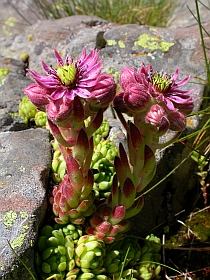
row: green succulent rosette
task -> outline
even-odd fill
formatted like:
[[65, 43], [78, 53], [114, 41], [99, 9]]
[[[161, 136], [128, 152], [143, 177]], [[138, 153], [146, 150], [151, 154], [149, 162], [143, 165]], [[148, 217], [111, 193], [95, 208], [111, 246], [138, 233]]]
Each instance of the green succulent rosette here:
[[113, 177], [115, 173], [114, 164], [114, 159], [117, 154], [118, 156], [118, 150], [116, 146], [112, 141], [102, 139], [99, 144], [95, 147], [91, 165], [91, 168], [95, 171], [94, 178], [94, 184], [93, 189], [95, 193], [96, 198], [106, 198], [110, 195], [111, 191]]
[[106, 253], [104, 241], [99, 241], [97, 237], [92, 235], [83, 235], [78, 241], [75, 250], [75, 261], [76, 265], [80, 268], [83, 273], [90, 273], [98, 275], [99, 274], [103, 271], [103, 260]]
[[161, 257], [160, 253], [159, 252], [161, 248], [160, 242], [161, 244], [160, 239], [152, 234], [147, 236], [144, 242], [144, 246], [142, 248], [141, 256], [140, 260], [140, 264], [137, 269], [138, 272], [140, 277], [144, 280], [148, 280], [156, 278], [159, 274], [161, 270], [161, 266], [157, 263], [160, 263]]
[[110, 128], [108, 121], [104, 119], [102, 122], [101, 126], [97, 129], [93, 135], [94, 142], [94, 146], [97, 146], [100, 142], [103, 139], [107, 137], [109, 132]]
[[106, 270], [108, 276], [110, 277], [114, 276], [115, 279], [130, 279], [134, 278], [138, 276], [137, 270], [135, 270], [135, 266], [139, 261], [139, 260], [141, 253], [141, 249], [137, 238], [131, 238], [127, 237], [122, 240], [113, 242], [111, 245], [107, 245], [106, 250], [106, 255], [104, 259], [104, 267]]
[[36, 106], [30, 101], [26, 95], [24, 96], [23, 96], [22, 100], [19, 105], [19, 115], [22, 119], [25, 124], [28, 124], [29, 120], [35, 117], [37, 110]]
[[74, 253], [74, 249], [75, 243], [77, 239], [73, 239], [72, 236], [76, 237], [75, 236], [75, 232], [78, 232], [77, 238], [81, 233], [81, 229], [74, 225], [74, 231], [72, 227], [62, 226], [55, 225], [54, 229], [52, 226], [46, 225], [41, 229], [40, 236], [38, 237], [35, 255], [35, 262], [37, 270], [43, 280], [54, 278], [55, 279], [65, 279], [66, 272], [73, 270], [75, 266]]
[[54, 229], [58, 230], [62, 230], [63, 233], [66, 238], [66, 236], [72, 238], [73, 241], [76, 245], [79, 239], [82, 235], [83, 231], [82, 233], [82, 227], [80, 225], [68, 224], [67, 225], [55, 224]]
[[63, 157], [59, 149], [58, 149], [54, 151], [53, 156], [51, 169], [52, 175], [51, 174], [52, 180], [56, 183], [60, 183], [63, 179], [64, 175], [66, 171], [66, 162], [65, 162]]
[[38, 127], [39, 126], [43, 127], [46, 126], [47, 120], [47, 115], [46, 113], [41, 111], [37, 111], [35, 115], [35, 119], [34, 117], [35, 123]]

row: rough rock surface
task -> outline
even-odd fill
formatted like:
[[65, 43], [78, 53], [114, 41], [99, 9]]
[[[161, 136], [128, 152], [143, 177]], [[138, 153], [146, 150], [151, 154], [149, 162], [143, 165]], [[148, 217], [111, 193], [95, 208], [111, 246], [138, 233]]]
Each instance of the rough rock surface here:
[[0, 247], [0, 279], [30, 279], [28, 272], [23, 267], [19, 268], [18, 263], [13, 254], [8, 244], [8, 241], [14, 250], [29, 267], [33, 270], [33, 246], [37, 236], [38, 229], [45, 216], [47, 205], [47, 199], [46, 192], [48, 185], [49, 172], [51, 163], [49, 137], [49, 131], [40, 128], [38, 129], [30, 129], [18, 132], [0, 132], [0, 155], [1, 159], [0, 168]]
[[[8, 68], [10, 72], [7, 76], [0, 79], [0, 149], [1, 153], [0, 170], [0, 230], [1, 234], [0, 245], [0, 279], [17, 279], [24, 280], [29, 278], [16, 268], [15, 259], [7, 243], [7, 239], [11, 242], [22, 240], [22, 247], [13, 247], [24, 260], [30, 259], [28, 265], [33, 269], [32, 249], [30, 242], [35, 240], [38, 227], [43, 219], [46, 208], [46, 197], [47, 179], [49, 174], [50, 154], [49, 136], [47, 131], [40, 129], [27, 129], [20, 118], [12, 117], [11, 113], [17, 112], [19, 103], [23, 95], [23, 89], [32, 81], [25, 76], [25, 69], [27, 65], [19, 59], [20, 54], [25, 53], [29, 54], [29, 68], [41, 71], [41, 63], [43, 59], [47, 64], [55, 65], [53, 50], [55, 48], [64, 56], [68, 53], [74, 56], [79, 55], [86, 44], [88, 52], [93, 47], [101, 48], [101, 55], [103, 59], [104, 71], [114, 73], [116, 78], [124, 66], [140, 67], [142, 63], [151, 63], [155, 70], [163, 70], [173, 73], [178, 66], [180, 70], [180, 79], [190, 74], [192, 83], [198, 82], [197, 77], [205, 79], [206, 75], [198, 27], [194, 23], [182, 28], [155, 28], [146, 26], [130, 25], [116, 25], [99, 18], [87, 16], [75, 16], [56, 20], [49, 20], [39, 21], [30, 27], [26, 27], [22, 33], [18, 35], [5, 37], [0, 39], [0, 68]], [[133, 232], [141, 236], [152, 231], [154, 227], [170, 224], [177, 213], [190, 207], [193, 202], [189, 197], [193, 198], [199, 189], [195, 186], [194, 165], [189, 159], [185, 164], [159, 186], [145, 196], [145, 206], [143, 210], [134, 220]], [[160, 159], [156, 176], [150, 187], [160, 180], [188, 155], [189, 150], [185, 145], [177, 144], [164, 151], [160, 151], [158, 155]], [[194, 130], [201, 126], [204, 120], [197, 117], [189, 119], [186, 133]], [[197, 87], [194, 97], [202, 97], [204, 93], [204, 86], [197, 84], [188, 84], [187, 88]], [[111, 122], [114, 133], [119, 124], [110, 111], [105, 115]], [[201, 99], [196, 102], [195, 111], [201, 107]], [[210, 31], [208, 20], [204, 25], [208, 32]], [[124, 136], [121, 130], [118, 136], [124, 141]], [[166, 138], [171, 138], [170, 133]], [[8, 174], [13, 176], [6, 178]]]

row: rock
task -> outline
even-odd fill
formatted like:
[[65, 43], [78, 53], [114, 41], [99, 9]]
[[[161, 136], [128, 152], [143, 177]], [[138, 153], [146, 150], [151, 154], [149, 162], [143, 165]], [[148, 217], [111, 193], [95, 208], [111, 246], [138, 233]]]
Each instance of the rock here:
[[8, 241], [21, 260], [25, 262], [30, 269], [34, 272], [33, 265], [34, 258], [33, 250], [33, 246], [37, 236], [38, 230], [45, 216], [47, 205], [47, 200], [46, 191], [48, 187], [48, 182], [51, 159], [50, 154], [49, 131], [39, 128], [16, 132], [8, 132], [0, 133], [0, 153], [1, 157], [0, 166], [0, 229], [1, 234], [0, 239], [0, 279], [4, 280], [31, 279], [28, 273], [23, 266], [19, 263], [8, 245]]
[[[75, 58], [82, 52], [83, 47], [87, 45], [87, 51], [95, 47], [101, 49], [101, 56], [103, 60], [104, 72], [113, 73], [117, 80], [124, 66], [141, 67], [142, 63], [151, 63], [156, 71], [164, 70], [172, 74], [178, 66], [180, 70], [180, 80], [191, 74], [191, 84], [186, 85], [186, 89], [196, 88], [193, 97], [198, 99], [195, 103], [195, 112], [201, 108], [201, 99], [207, 92], [197, 78], [206, 79], [205, 65], [200, 40], [199, 28], [195, 25], [179, 28], [162, 28], [127, 24], [123, 25], [112, 24], [100, 18], [87, 16], [74, 16], [61, 19], [40, 21], [29, 27], [25, 28], [24, 32], [19, 35], [15, 36], [13, 40], [6, 39], [0, 41], [1, 55], [5, 57], [0, 60], [0, 67], [8, 67], [11, 71], [5, 78], [4, 82], [0, 89], [0, 122], [2, 126], [1, 131], [15, 130], [15, 120], [10, 113], [17, 112], [19, 102], [23, 95], [23, 88], [32, 82], [25, 74], [26, 65], [18, 59], [23, 52], [29, 54], [29, 67], [42, 73], [41, 62], [42, 60], [49, 65], [56, 65], [53, 51], [55, 47], [64, 58], [68, 52]], [[32, 233], [32, 237], [27, 238], [26, 244], [16, 251], [21, 255], [24, 251], [23, 258], [27, 258], [27, 253], [32, 254], [32, 248], [28, 246], [30, 238], [34, 240], [39, 225], [44, 216], [46, 205], [45, 195], [46, 179], [49, 174], [49, 145], [46, 131], [34, 129], [17, 132], [5, 132], [0, 134], [4, 152], [4, 145], [8, 144], [15, 149], [9, 158], [4, 157], [2, 168], [8, 170], [13, 166], [13, 162], [20, 154], [20, 159], [12, 174], [12, 178], [16, 178], [16, 183], [9, 188], [19, 186], [20, 203], [26, 201], [22, 198], [24, 186], [31, 184], [31, 191], [26, 193], [26, 197], [31, 199], [34, 208], [17, 208], [18, 204], [14, 204], [9, 208], [0, 208], [3, 214], [13, 210], [17, 215], [14, 225], [16, 231], [16, 225], [22, 221], [20, 211], [28, 212], [28, 222], [32, 218], [32, 224], [28, 223], [30, 227], [35, 224]], [[192, 205], [194, 196], [199, 190], [195, 183], [195, 164], [188, 159], [190, 148], [179, 143], [158, 153], [158, 171], [152, 183], [148, 186], [147, 191], [165, 176], [186, 157], [184, 165], [151, 192], [145, 195], [145, 207], [138, 216], [133, 219], [134, 223], [133, 232], [140, 236], [150, 233], [158, 226], [168, 225], [173, 221], [177, 213], [183, 210], [187, 212]], [[125, 141], [123, 130], [119, 125], [119, 121], [114, 118], [111, 110], [105, 114], [112, 124], [112, 133]], [[206, 120], [199, 116], [189, 118], [185, 135], [200, 128]], [[10, 265], [10, 271], [12, 267], [11, 261], [3, 258], [3, 277], [7, 277], [4, 269]], [[5, 198], [12, 199], [4, 194], [0, 199], [0, 204], [6, 205]], [[12, 232], [10, 240], [12, 243], [18, 236]], [[8, 229], [4, 229], [3, 236], [5, 245], [5, 236], [8, 236]], [[208, 20], [204, 25], [209, 33], [210, 25]], [[7, 245], [6, 254], [12, 258], [12, 254]], [[2, 180], [3, 186], [1, 192], [5, 192], [7, 184], [4, 186], [5, 179]], [[20, 166], [26, 167], [24, 174], [20, 173]], [[31, 216], [41, 211], [39, 218]], [[171, 138], [173, 134], [167, 133], [166, 140]], [[26, 280], [25, 276], [18, 275], [19, 279]], [[192, 140], [188, 140], [186, 145], [192, 145]], [[8, 216], [3, 216], [1, 223], [1, 225]], [[33, 147], [34, 141], [40, 144]], [[13, 215], [12, 211], [6, 215]], [[21, 231], [17, 234], [26, 234]], [[23, 162], [21, 160], [27, 161], [27, 165]], [[118, 126], [120, 131], [115, 131]], [[43, 152], [39, 152], [40, 146]], [[14, 194], [18, 194], [14, 188]], [[44, 173], [44, 178], [40, 175]], [[17, 151], [17, 142], [19, 146]]]

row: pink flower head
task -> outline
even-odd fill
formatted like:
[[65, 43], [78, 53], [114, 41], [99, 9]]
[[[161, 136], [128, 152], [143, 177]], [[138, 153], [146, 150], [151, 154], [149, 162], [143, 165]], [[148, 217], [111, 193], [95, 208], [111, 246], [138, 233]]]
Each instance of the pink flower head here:
[[160, 133], [163, 134], [168, 130], [170, 125], [167, 114], [166, 110], [161, 106], [157, 104], [156, 104], [152, 106], [151, 107], [147, 114], [145, 118], [146, 123], [148, 123], [152, 125], [154, 129], [154, 132], [160, 134]]
[[134, 115], [146, 110], [148, 104], [151, 98], [151, 95], [149, 89], [149, 85], [148, 80], [144, 79], [144, 75], [139, 75], [139, 74], [135, 68], [125, 67], [122, 71], [120, 77], [120, 84], [123, 91], [116, 96], [114, 100], [114, 106], [121, 110], [121, 112], [125, 112], [129, 114], [130, 115]]
[[[194, 101], [190, 95], [195, 89], [187, 90], [183, 90], [179, 89], [180, 87], [184, 85], [189, 81], [190, 77], [191, 76], [188, 76], [182, 80], [181, 81], [177, 81], [179, 72], [179, 69], [176, 69], [175, 73], [171, 76], [164, 72], [163, 73], [155, 72], [154, 74], [152, 67], [150, 67], [150, 72], [147, 73], [147, 76], [145, 76], [152, 85], [153, 86], [153, 90], [150, 94], [155, 98], [158, 103], [164, 103], [166, 107], [169, 111], [176, 111], [178, 107], [180, 112], [185, 112], [189, 113], [192, 111], [193, 107], [193, 103]], [[146, 66], [142, 65], [143, 69]]]
[[99, 56], [99, 52], [94, 49], [87, 55], [86, 52], [86, 48], [84, 48], [81, 57], [76, 60], [72, 60], [68, 54], [64, 62], [58, 52], [54, 50], [55, 57], [57, 61], [57, 67], [55, 68], [48, 66], [43, 62], [42, 63], [43, 68], [47, 75], [45, 76], [42, 75], [33, 70], [28, 70], [28, 74], [32, 77], [41, 88], [45, 90], [48, 98], [53, 101], [61, 99], [65, 97], [70, 100], [73, 100], [76, 95], [82, 98], [91, 98], [91, 88], [95, 86], [97, 82], [98, 77], [100, 76], [101, 70], [102, 60], [98, 61]]
[[122, 70], [120, 77], [120, 84], [123, 91], [115, 97], [114, 102], [114, 106], [118, 108], [122, 112], [135, 116], [137, 114], [147, 111], [151, 105], [158, 104], [164, 107], [167, 112], [180, 110], [183, 114], [187, 114], [191, 112], [193, 108], [193, 103], [194, 101], [190, 95], [195, 89], [188, 90], [184, 90], [178, 89], [182, 86], [186, 84], [189, 80], [190, 76], [187, 77], [180, 81], [177, 81], [178, 77], [178, 69], [176, 69], [175, 73], [171, 76], [164, 72], [162, 73], [154, 72], [151, 64], [145, 65], [143, 63], [141, 69], [138, 71], [134, 68], [127, 67]]

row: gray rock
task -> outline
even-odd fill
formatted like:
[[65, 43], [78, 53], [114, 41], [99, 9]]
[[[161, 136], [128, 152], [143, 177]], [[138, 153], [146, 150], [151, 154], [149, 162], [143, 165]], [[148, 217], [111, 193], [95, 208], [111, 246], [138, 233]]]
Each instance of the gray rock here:
[[44, 219], [47, 207], [47, 192], [51, 158], [50, 154], [49, 131], [40, 129], [33, 129], [17, 132], [4, 132], [0, 133], [0, 155], [1, 159], [0, 164], [0, 231], [0, 279], [4, 280], [31, 279], [28, 273], [22, 265], [20, 265], [7, 243], [9, 242], [16, 253], [27, 265], [34, 273], [33, 265], [34, 257], [33, 250], [33, 246], [36, 239], [39, 227]]

